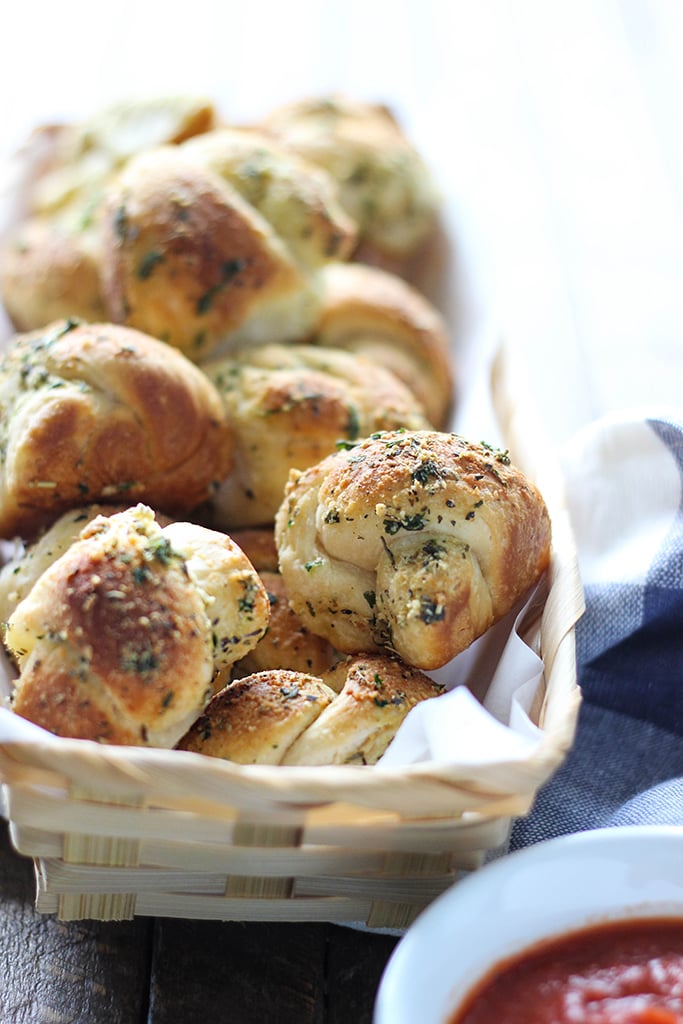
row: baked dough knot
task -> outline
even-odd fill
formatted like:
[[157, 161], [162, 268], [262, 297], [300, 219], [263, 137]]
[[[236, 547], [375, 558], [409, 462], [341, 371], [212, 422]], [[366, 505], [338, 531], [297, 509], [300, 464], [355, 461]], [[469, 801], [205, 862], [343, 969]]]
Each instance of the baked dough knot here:
[[217, 121], [213, 102], [202, 96], [170, 95], [113, 104], [80, 123], [41, 126], [32, 133], [17, 156], [19, 179], [11, 203], [14, 222], [0, 248], [0, 287], [3, 303], [16, 331], [32, 331], [64, 316], [94, 321], [107, 319], [100, 280], [101, 252], [100, 212], [108, 183], [135, 153], [160, 145], [178, 144], [194, 135], [211, 130]]
[[389, 370], [355, 353], [314, 345], [297, 344], [242, 346], [230, 355], [203, 363], [201, 367], [221, 397], [234, 444], [234, 467], [216, 489], [210, 501], [212, 522], [219, 529], [271, 524], [282, 499], [290, 468], [305, 469], [334, 451], [338, 438], [361, 438], [375, 431], [405, 426], [415, 429], [430, 426], [414, 393]]
[[321, 310], [312, 341], [323, 346], [342, 349], [362, 356], [388, 369], [411, 389], [425, 410], [430, 427], [447, 430], [453, 409], [457, 377], [457, 362], [445, 321], [434, 305], [415, 288], [399, 277], [378, 268], [355, 263], [338, 262], [325, 267], [321, 274], [323, 285]]
[[112, 320], [132, 325], [176, 346], [197, 362], [221, 345], [241, 342], [288, 341], [303, 338], [313, 329], [319, 306], [317, 271], [328, 262], [349, 257], [355, 238], [355, 226], [337, 201], [335, 184], [323, 171], [286, 152], [266, 137], [246, 129], [224, 128], [202, 134], [177, 146], [158, 147], [134, 156], [111, 184], [102, 215], [102, 283], [105, 306]]
[[219, 680], [229, 677], [230, 666], [258, 643], [268, 625], [269, 605], [264, 586], [244, 553], [229, 537], [190, 523], [173, 523], [161, 528], [149, 506], [139, 505], [121, 512], [92, 519], [73, 543], [41, 574], [10, 616], [5, 631], [5, 644], [20, 671], [11, 702], [14, 712], [59, 735], [119, 744], [172, 747], [201, 713]]
[[338, 182], [341, 203], [359, 227], [359, 244], [354, 257], [408, 277], [414, 273], [417, 258], [435, 232], [440, 199], [435, 181], [429, 169], [390, 108], [383, 104], [363, 101], [339, 94], [302, 99], [273, 109], [261, 123], [261, 127], [289, 149], [321, 167]]
[[309, 630], [327, 638], [337, 649], [349, 653], [390, 648], [409, 664], [428, 670], [442, 667], [506, 614], [540, 577], [549, 564], [551, 527], [548, 512], [538, 489], [510, 461], [508, 453], [451, 433], [400, 430], [381, 432], [354, 444], [350, 443], [305, 472], [292, 473], [274, 525], [280, 568], [291, 605]]
[[120, 325], [79, 323], [68, 319], [12, 339], [0, 362], [0, 535], [29, 538], [68, 509], [95, 501], [132, 503], [140, 499], [171, 514], [188, 513], [210, 496], [214, 482], [225, 478], [232, 464], [233, 444], [221, 400], [208, 378], [180, 352], [141, 332]]
[[261, 671], [231, 683], [213, 697], [206, 709], [179, 744], [179, 748], [246, 764], [314, 765], [350, 764], [363, 765], [376, 763], [386, 750], [410, 710], [422, 701], [438, 697], [443, 691], [443, 687], [418, 670], [385, 653], [347, 658], [319, 677], [309, 673], [281, 670]]

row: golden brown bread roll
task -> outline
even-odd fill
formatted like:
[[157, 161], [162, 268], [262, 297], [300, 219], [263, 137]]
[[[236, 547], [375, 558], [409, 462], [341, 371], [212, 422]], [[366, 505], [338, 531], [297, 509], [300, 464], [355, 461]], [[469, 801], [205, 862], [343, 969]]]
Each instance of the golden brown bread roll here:
[[334, 697], [334, 692], [320, 680], [306, 674], [281, 670], [273, 670], [252, 675], [230, 683], [212, 698], [208, 706], [177, 745], [179, 749], [189, 750], [246, 764], [280, 764], [283, 756], [302, 730], [308, 726]]
[[161, 338], [199, 361], [221, 344], [296, 340], [309, 333], [316, 318], [319, 302], [316, 270], [325, 263], [345, 256], [356, 230], [337, 202], [330, 182], [315, 168], [299, 164], [256, 134], [224, 130], [191, 144], [148, 150], [130, 160], [110, 188], [102, 216], [102, 282], [108, 316]]
[[[245, 553], [257, 571], [266, 589], [270, 605], [270, 616], [267, 630], [256, 646], [243, 658], [232, 666], [232, 679], [272, 669], [285, 669], [319, 676], [331, 668], [340, 658], [339, 653], [323, 638], [316, 635], [306, 628], [290, 606], [282, 578], [279, 573], [277, 561], [278, 557], [272, 529], [253, 528], [235, 531], [231, 534], [232, 538]], [[0, 600], [2, 597], [2, 573], [0, 573]]]
[[293, 473], [276, 519], [275, 532], [281, 570], [291, 605], [309, 629], [327, 638], [336, 648], [347, 652], [372, 651], [388, 646], [407, 662], [426, 670], [443, 666], [508, 611], [547, 568], [550, 551], [550, 524], [547, 509], [537, 489], [511, 464], [507, 453], [444, 432], [386, 432], [335, 453], [302, 473]]
[[271, 603], [263, 582], [250, 561], [233, 539], [225, 534], [184, 522], [173, 522], [163, 528], [163, 536], [184, 560], [188, 574], [204, 596], [213, 637], [214, 672], [213, 681], [214, 689], [219, 688], [229, 677], [232, 665], [254, 648], [263, 637], [269, 620]]
[[413, 394], [389, 371], [352, 353], [310, 345], [268, 345], [239, 349], [233, 355], [201, 364], [222, 398], [235, 445], [235, 466], [210, 499], [214, 523], [223, 530], [272, 523], [282, 498], [290, 469], [310, 466], [335, 449], [336, 444], [370, 434], [375, 431], [403, 426], [416, 430], [429, 424]]
[[260, 672], [230, 684], [213, 697], [206, 709], [179, 744], [179, 748], [243, 763], [298, 765], [373, 764], [382, 756], [408, 712], [419, 702], [439, 695], [444, 689], [419, 671], [387, 656], [369, 655], [345, 660], [326, 676], [318, 678], [305, 673], [281, 671]]
[[178, 144], [197, 134], [211, 130], [216, 124], [216, 112], [212, 101], [206, 97], [186, 95], [146, 96], [117, 102], [95, 111], [92, 116], [81, 122], [49, 126], [39, 130], [28, 140], [26, 158], [33, 165], [39, 153], [39, 167], [26, 167], [33, 180], [27, 182], [27, 206], [31, 213], [50, 214], [69, 205], [75, 200], [89, 200], [99, 195], [110, 175], [136, 153], [163, 144]]
[[29, 331], [62, 318], [80, 318], [96, 322], [106, 318], [100, 283], [100, 238], [92, 224], [78, 223], [70, 211], [51, 217], [31, 217], [21, 222], [10, 231], [0, 254], [0, 277], [1, 297], [5, 310], [16, 330]]
[[325, 676], [325, 681], [338, 692], [336, 698], [297, 739], [285, 754], [282, 763], [316, 765], [349, 763], [374, 764], [383, 755], [409, 711], [420, 702], [439, 696], [444, 688], [421, 672], [393, 657], [369, 655], [346, 659]]
[[260, 126], [286, 147], [327, 171], [338, 182], [340, 200], [359, 228], [358, 258], [410, 277], [415, 258], [435, 231], [439, 201], [433, 179], [424, 161], [406, 136], [394, 115], [386, 106], [338, 95], [306, 99], [278, 107], [265, 117]]
[[77, 317], [94, 322], [107, 319], [100, 278], [102, 256], [99, 214], [107, 183], [134, 153], [161, 144], [177, 144], [215, 125], [215, 113], [212, 102], [200, 97], [166, 96], [119, 103], [103, 109], [82, 123], [47, 126], [35, 131], [18, 157], [22, 163], [21, 180], [12, 204], [20, 216], [0, 248], [0, 291], [5, 309], [16, 330], [26, 331], [40, 328], [58, 318]]
[[6, 628], [5, 643], [21, 669], [12, 700], [14, 712], [59, 735], [132, 745], [173, 746], [203, 709], [212, 692], [212, 679], [259, 640], [266, 626], [269, 608], [266, 593], [250, 563], [231, 539], [189, 524], [175, 524], [162, 530], [149, 507], [138, 505], [121, 513], [99, 517], [87, 525], [76, 541], [41, 575], [12, 614]]
[[253, 130], [223, 127], [188, 140], [182, 147], [182, 153], [198, 165], [212, 171], [234, 188], [246, 202], [258, 212], [283, 241], [301, 267], [315, 268], [325, 266], [332, 260], [342, 260], [349, 257], [356, 240], [356, 223], [341, 210], [336, 185], [325, 172], [275, 143], [268, 137]]
[[312, 341], [327, 347], [335, 347], [357, 353], [390, 370], [411, 389], [423, 406], [431, 425], [439, 429], [447, 428], [452, 411], [455, 381], [453, 355], [444, 321], [434, 306], [414, 288], [397, 276], [372, 267], [349, 263], [335, 263], [322, 270], [322, 304]]
[[111, 506], [93, 504], [69, 510], [43, 531], [35, 541], [28, 545], [17, 543], [13, 554], [0, 569], [0, 623], [6, 623], [16, 607], [28, 594], [43, 572], [67, 550], [87, 525], [100, 515], [111, 515], [126, 510], [127, 505]]
[[109, 324], [80, 324], [68, 321], [55, 323], [41, 331], [15, 337], [0, 362], [0, 409], [4, 432], [0, 464], [0, 535], [28, 537], [66, 510], [93, 501], [143, 500], [170, 514], [188, 512], [207, 498], [214, 481], [226, 477], [232, 461], [232, 442], [219, 396], [205, 375], [179, 352], [133, 329]]

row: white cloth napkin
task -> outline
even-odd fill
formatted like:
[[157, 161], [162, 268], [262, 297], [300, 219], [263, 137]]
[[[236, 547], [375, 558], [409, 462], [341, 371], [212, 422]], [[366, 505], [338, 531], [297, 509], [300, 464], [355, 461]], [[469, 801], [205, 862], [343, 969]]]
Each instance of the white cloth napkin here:
[[577, 662], [583, 700], [575, 743], [565, 763], [540, 792], [530, 815], [514, 824], [511, 847], [516, 848], [561, 834], [614, 824], [653, 823], [683, 825], [683, 413], [679, 410], [634, 410], [604, 417], [579, 433], [562, 452], [569, 501], [586, 597], [586, 613], [577, 626]]

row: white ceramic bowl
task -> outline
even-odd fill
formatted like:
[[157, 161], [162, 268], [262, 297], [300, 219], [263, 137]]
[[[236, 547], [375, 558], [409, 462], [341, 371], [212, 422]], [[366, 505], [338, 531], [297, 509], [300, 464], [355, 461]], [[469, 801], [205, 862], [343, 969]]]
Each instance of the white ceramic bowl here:
[[594, 830], [543, 842], [497, 860], [457, 883], [424, 911], [398, 944], [384, 972], [375, 1005], [374, 1024], [445, 1024], [474, 985], [497, 962], [532, 944], [576, 928], [626, 917], [683, 916], [683, 827], [635, 826]]

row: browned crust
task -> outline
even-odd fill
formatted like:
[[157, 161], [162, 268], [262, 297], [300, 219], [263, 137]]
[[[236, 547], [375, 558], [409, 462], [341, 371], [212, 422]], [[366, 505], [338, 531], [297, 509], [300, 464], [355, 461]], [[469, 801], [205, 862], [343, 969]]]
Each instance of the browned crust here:
[[75, 324], [59, 322], [37, 333], [15, 337], [0, 366], [0, 403], [5, 432], [4, 491], [0, 505], [0, 533], [30, 535], [68, 509], [89, 501], [143, 500], [171, 514], [192, 510], [209, 495], [212, 483], [228, 474], [232, 458], [232, 443], [219, 396], [204, 375], [178, 352], [132, 329], [108, 324]]
[[539, 490], [510, 462], [507, 453], [445, 432], [380, 433], [292, 478], [276, 520], [276, 541], [289, 600], [306, 625], [346, 652], [369, 651], [388, 646], [409, 663], [425, 669], [441, 667], [510, 610], [550, 564], [550, 519]]
[[325, 268], [322, 274], [323, 285], [322, 304], [314, 339], [319, 344], [347, 349], [359, 353], [392, 371], [414, 392], [424, 407], [431, 424], [438, 429], [445, 427], [451, 417], [454, 386], [453, 354], [444, 320], [434, 306], [414, 288], [395, 275], [374, 267], [357, 264], [340, 264]]
[[271, 523], [281, 501], [290, 470], [309, 467], [334, 450], [337, 444], [384, 429], [403, 427], [415, 429], [429, 425], [414, 394], [388, 370], [350, 352], [309, 345], [270, 345], [239, 349], [233, 356], [202, 365], [223, 399], [235, 443], [235, 468], [212, 500], [217, 524], [228, 529]]
[[211, 630], [202, 596], [189, 577], [183, 561], [164, 540], [159, 527], [136, 517], [136, 510], [109, 517], [102, 517], [87, 525], [78, 541], [40, 577], [26, 600], [19, 605], [10, 620], [6, 638], [21, 670], [13, 697], [14, 712], [57, 734], [106, 742], [164, 745], [163, 737], [201, 712], [210, 694], [213, 665]]
[[193, 139], [183, 147], [183, 154], [199, 165], [214, 172], [238, 191], [244, 200], [264, 217], [302, 265], [317, 267], [327, 262], [350, 258], [356, 242], [356, 227], [338, 202], [336, 184], [325, 172], [278, 145], [266, 135], [252, 129], [234, 128], [220, 128]]
[[206, 709], [179, 744], [179, 748], [243, 763], [316, 765], [349, 763], [374, 764], [385, 751], [409, 711], [419, 702], [441, 695], [443, 688], [419, 671], [385, 655], [369, 655], [347, 659], [320, 679], [306, 673], [281, 670], [262, 671], [231, 683], [212, 699]]
[[333, 692], [318, 679], [301, 673], [278, 670], [254, 674], [230, 684], [212, 698], [206, 709], [178, 745], [179, 749], [189, 750], [242, 763], [277, 764], [296, 738], [321, 712], [334, 696]]
[[22, 223], [7, 237], [0, 255], [0, 284], [3, 305], [14, 327], [20, 331], [33, 330], [60, 318], [73, 317], [94, 321], [103, 319], [105, 314], [99, 279], [99, 253], [91, 233], [77, 232], [46, 218], [33, 218]]
[[301, 275], [269, 235], [267, 227], [232, 187], [215, 174], [186, 160], [177, 148], [167, 148], [133, 158], [109, 192], [103, 215], [103, 287], [106, 307], [111, 320], [131, 325], [162, 339], [197, 359], [238, 328], [254, 305], [304, 287]]
[[141, 743], [142, 735], [139, 729], [132, 729], [112, 717], [107, 701], [102, 699], [99, 689], [78, 679], [76, 665], [60, 664], [60, 658], [54, 656], [36, 661], [31, 660], [26, 668], [21, 688], [16, 691], [12, 707], [15, 713], [59, 736], [125, 745], [137, 745]]

